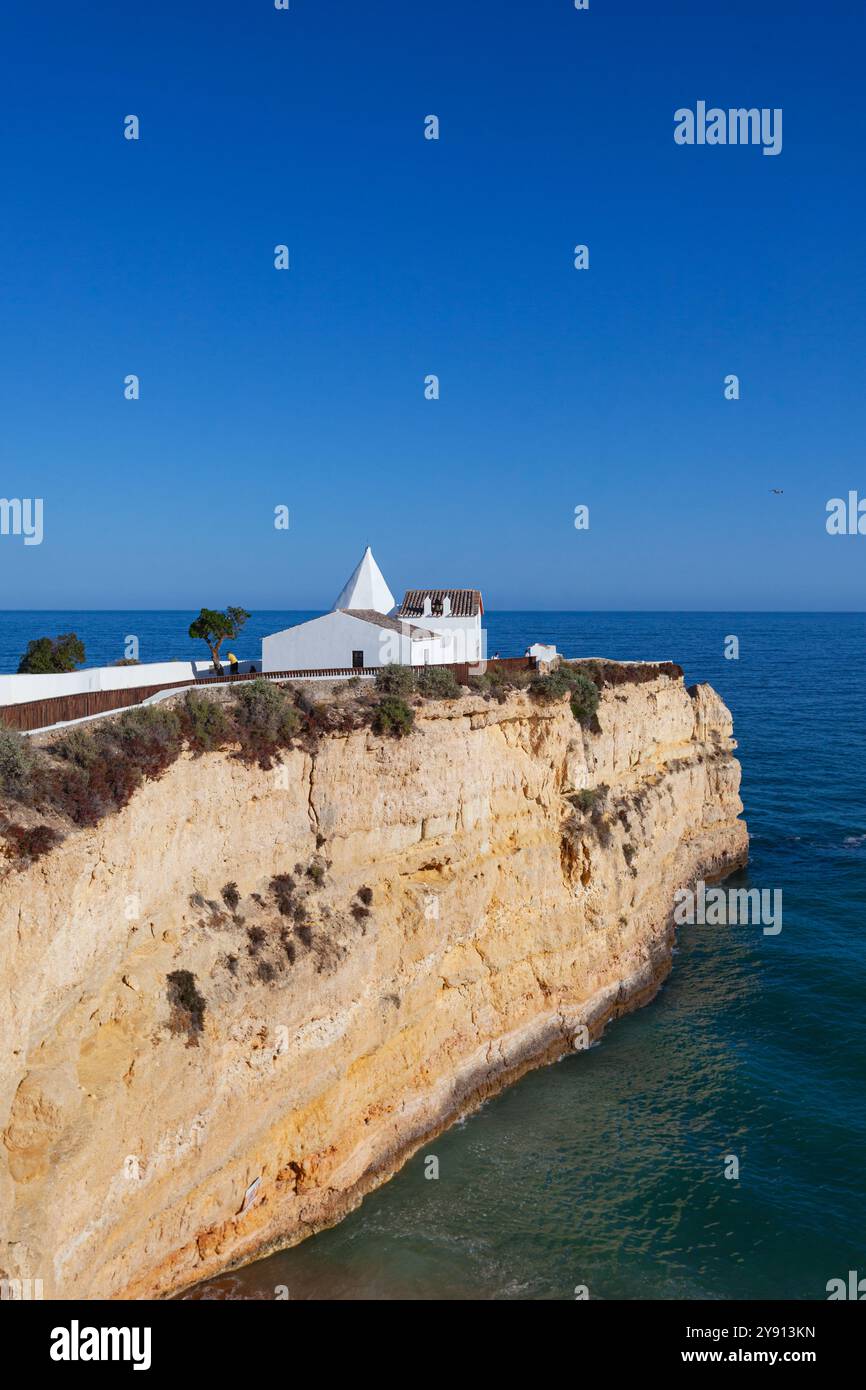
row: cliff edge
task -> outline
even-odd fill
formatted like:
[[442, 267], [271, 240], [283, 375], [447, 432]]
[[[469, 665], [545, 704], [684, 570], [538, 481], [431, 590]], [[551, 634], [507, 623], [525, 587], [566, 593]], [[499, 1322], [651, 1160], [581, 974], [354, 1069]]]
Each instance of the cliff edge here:
[[181, 757], [123, 808], [0, 882], [0, 1277], [42, 1279], [46, 1297], [145, 1298], [164, 1295], [302, 1238], [339, 1219], [429, 1136], [530, 1067], [586, 1044], [608, 1020], [652, 998], [670, 967], [674, 892], [698, 878], [719, 878], [745, 862], [748, 848], [729, 711], [712, 689], [660, 673], [649, 680], [606, 686], [590, 729], [578, 725], [566, 700], [543, 706], [520, 690], [497, 702], [474, 694], [420, 705], [412, 732], [400, 740], [361, 729], [325, 733], [313, 747], [291, 749], [267, 772], [223, 752]]

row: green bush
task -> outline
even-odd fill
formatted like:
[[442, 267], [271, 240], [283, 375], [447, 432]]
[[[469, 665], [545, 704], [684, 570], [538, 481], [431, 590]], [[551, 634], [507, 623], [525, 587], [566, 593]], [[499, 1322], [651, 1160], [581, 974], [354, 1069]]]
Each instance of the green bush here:
[[591, 810], [599, 796], [599, 791], [595, 788], [585, 788], [576, 792], [569, 798], [574, 806], [578, 809], [584, 811]]
[[592, 680], [581, 672], [574, 672], [571, 699], [571, 709], [575, 719], [582, 725], [587, 725], [596, 713], [599, 701], [599, 689]]
[[536, 699], [544, 703], [549, 703], [560, 699], [571, 692], [572, 686], [562, 667], [546, 675], [535, 675], [530, 682], [530, 693]]
[[127, 710], [115, 720], [98, 725], [95, 731], [101, 742], [104, 738], [117, 746], [127, 758], [136, 764], [147, 778], [159, 776], [177, 757], [182, 748], [183, 736], [180, 717], [174, 710], [158, 705], [144, 705]]
[[414, 722], [414, 713], [403, 700], [393, 696], [387, 696], [375, 706], [373, 721], [373, 731], [382, 734], [392, 734], [397, 737], [401, 737], [410, 732]]
[[82, 768], [87, 768], [93, 763], [98, 751], [95, 725], [88, 728], [82, 727], [72, 728], [51, 746], [51, 755]]
[[31, 793], [36, 765], [36, 758], [33, 749], [28, 740], [16, 731], [0, 725], [0, 792], [18, 800], [28, 800]]
[[445, 666], [429, 665], [418, 671], [415, 677], [415, 687], [419, 693], [426, 697], [433, 698], [454, 698], [460, 695], [460, 686], [453, 672]]
[[280, 750], [289, 746], [301, 723], [301, 717], [290, 696], [276, 684], [260, 679], [239, 684], [235, 690], [234, 718], [242, 754], [250, 761], [258, 761], [263, 768], [270, 767], [273, 756]]
[[375, 679], [376, 689], [384, 695], [405, 696], [412, 693], [414, 685], [414, 676], [411, 667], [395, 663], [389, 663], [378, 669]]
[[201, 754], [221, 747], [232, 739], [233, 732], [227, 712], [221, 704], [194, 691], [188, 691], [178, 711], [183, 734], [191, 750], [196, 754]]
[[504, 703], [509, 692], [526, 688], [533, 677], [532, 670], [510, 669], [490, 663], [481, 675], [469, 675], [468, 682], [470, 689], [487, 697], [493, 696], [499, 703]]
[[596, 712], [599, 700], [599, 691], [594, 682], [584, 673], [564, 663], [547, 675], [535, 675], [530, 682], [530, 692], [534, 698], [546, 703], [561, 699], [564, 695], [569, 695], [572, 713], [577, 721], [584, 725], [588, 723]]
[[85, 648], [75, 633], [67, 633], [54, 638], [44, 637], [30, 641], [18, 667], [18, 674], [53, 674], [70, 672], [85, 661]]

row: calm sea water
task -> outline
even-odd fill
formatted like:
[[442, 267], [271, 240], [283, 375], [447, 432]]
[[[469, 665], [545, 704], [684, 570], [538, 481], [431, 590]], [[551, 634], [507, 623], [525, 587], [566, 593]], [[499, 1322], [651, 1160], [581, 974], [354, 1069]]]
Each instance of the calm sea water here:
[[[826, 1298], [826, 1282], [855, 1268], [866, 1277], [866, 963], [866, 741], [864, 737], [866, 615], [500, 613], [488, 616], [489, 650], [513, 655], [533, 640], [554, 640], [565, 654], [677, 660], [689, 681], [709, 680], [734, 712], [752, 857], [744, 885], [783, 889], [784, 923], [780, 936], [764, 937], [758, 928], [683, 928], [672, 975], [653, 1005], [609, 1027], [598, 1047], [531, 1074], [428, 1146], [339, 1226], [297, 1247], [200, 1287], [195, 1296], [270, 1299], [284, 1285], [293, 1299], [570, 1299], [581, 1284], [596, 1298]], [[139, 634], [143, 660], [189, 655], [195, 648], [183, 635], [193, 615], [172, 613], [13, 614], [0, 615], [0, 668], [13, 670], [29, 636], [73, 629], [84, 639], [90, 661], [115, 659], [127, 633]], [[256, 638], [309, 614], [257, 613], [237, 654], [256, 656]], [[724, 638], [739, 636], [740, 660], [724, 660]], [[723, 1177], [727, 1153], [741, 1160], [738, 1182]], [[423, 1176], [426, 1154], [439, 1158], [439, 1181]]]

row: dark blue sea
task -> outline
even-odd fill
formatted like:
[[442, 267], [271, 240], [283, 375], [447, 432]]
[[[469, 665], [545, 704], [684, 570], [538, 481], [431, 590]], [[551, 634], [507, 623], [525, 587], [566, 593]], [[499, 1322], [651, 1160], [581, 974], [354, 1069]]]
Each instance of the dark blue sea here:
[[[758, 1298], [825, 1299], [828, 1279], [866, 1272], [866, 740], [866, 614], [534, 613], [488, 614], [488, 650], [515, 655], [533, 640], [555, 641], [566, 656], [677, 660], [691, 681], [710, 681], [733, 709], [753, 858], [742, 883], [783, 891], [783, 930], [765, 937], [759, 927], [683, 928], [671, 977], [652, 1005], [610, 1026], [598, 1046], [531, 1074], [431, 1144], [338, 1227], [197, 1290], [199, 1296], [273, 1299], [282, 1285], [293, 1299], [571, 1299], [580, 1285], [599, 1299]], [[27, 613], [0, 615], [0, 668], [13, 671], [28, 639], [46, 632], [77, 630], [93, 664], [118, 658], [127, 634], [139, 635], [142, 661], [193, 655], [197, 647], [184, 635], [192, 613]], [[258, 655], [257, 638], [310, 614], [256, 613], [236, 651], [244, 659]], [[439, 1158], [439, 1180], [424, 1178], [424, 1157]], [[739, 1179], [724, 1178], [726, 1154], [739, 1158]], [[739, 660], [724, 659], [725, 639], [739, 638]]]

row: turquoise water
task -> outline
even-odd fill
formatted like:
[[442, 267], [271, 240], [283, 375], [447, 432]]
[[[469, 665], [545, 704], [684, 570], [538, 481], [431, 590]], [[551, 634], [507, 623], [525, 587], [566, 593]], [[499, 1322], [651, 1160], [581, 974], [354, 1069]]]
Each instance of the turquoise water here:
[[[673, 973], [653, 1005], [610, 1026], [598, 1047], [531, 1074], [428, 1146], [337, 1228], [198, 1289], [197, 1296], [271, 1299], [280, 1285], [296, 1298], [569, 1299], [581, 1284], [596, 1298], [825, 1298], [827, 1281], [855, 1268], [866, 1277], [866, 965], [866, 758], [863, 715], [866, 678], [866, 614], [490, 614], [489, 648], [510, 655], [532, 640], [555, 640], [564, 654], [677, 660], [689, 681], [708, 680], [734, 712], [752, 857], [742, 883], [783, 890], [784, 924], [780, 936], [766, 937], [755, 927], [681, 929]], [[184, 614], [90, 615], [72, 621], [41, 623], [46, 632], [76, 627], [98, 659], [119, 630], [150, 633], [159, 657]], [[0, 663], [34, 634], [29, 614], [0, 617]], [[257, 615], [255, 632], [278, 630], [296, 615]], [[724, 1179], [725, 1154], [740, 1158], [740, 1179]], [[740, 660], [724, 660], [724, 638], [739, 636]], [[439, 1158], [439, 1180], [423, 1176], [428, 1153]]]

